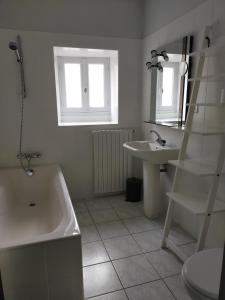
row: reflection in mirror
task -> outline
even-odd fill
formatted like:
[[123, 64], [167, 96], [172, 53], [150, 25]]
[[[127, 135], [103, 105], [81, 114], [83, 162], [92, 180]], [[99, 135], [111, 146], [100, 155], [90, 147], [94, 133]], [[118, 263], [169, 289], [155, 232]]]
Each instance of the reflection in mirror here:
[[151, 63], [160, 63], [162, 70], [158, 68], [151, 69], [151, 84], [152, 88], [151, 95], [151, 122], [167, 126], [184, 126], [185, 124], [190, 96], [190, 84], [187, 79], [191, 77], [192, 61], [189, 55], [192, 51], [193, 45], [193, 36], [187, 36], [182, 39], [156, 50], [156, 53], [161, 53], [166, 52], [169, 59], [165, 60], [163, 56], [158, 54], [157, 58], [152, 58]]

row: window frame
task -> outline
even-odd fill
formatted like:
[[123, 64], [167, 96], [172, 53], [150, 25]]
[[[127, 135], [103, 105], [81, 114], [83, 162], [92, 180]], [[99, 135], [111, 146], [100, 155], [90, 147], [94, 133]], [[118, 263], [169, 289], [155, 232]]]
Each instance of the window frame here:
[[[86, 115], [87, 117], [90, 116], [97, 117], [105, 119], [105, 117], [110, 117], [111, 111], [111, 99], [110, 70], [110, 58], [106, 57], [86, 57], [64, 56], [57, 56], [58, 79], [59, 81], [60, 105], [61, 116], [71, 119], [74, 117], [78, 118]], [[68, 108], [66, 105], [66, 97], [65, 74], [65, 70], [64, 65], [67, 63], [77, 63], [81, 66], [80, 70], [81, 74], [81, 92], [82, 104], [83, 104], [81, 108]], [[89, 79], [88, 68], [89, 64], [104, 64], [104, 107], [90, 107], [89, 102]], [[83, 91], [87, 87], [87, 92]]]
[[157, 99], [156, 103], [157, 107], [157, 118], [161, 120], [168, 119], [176, 119], [179, 109], [179, 99], [178, 88], [180, 84], [180, 80], [181, 80], [179, 71], [180, 63], [178, 62], [163, 62], [163, 67], [166, 68], [170, 68], [174, 69], [173, 87], [172, 94], [172, 105], [170, 106], [163, 106], [162, 103], [162, 97], [163, 77], [163, 72], [159, 73], [157, 77]]

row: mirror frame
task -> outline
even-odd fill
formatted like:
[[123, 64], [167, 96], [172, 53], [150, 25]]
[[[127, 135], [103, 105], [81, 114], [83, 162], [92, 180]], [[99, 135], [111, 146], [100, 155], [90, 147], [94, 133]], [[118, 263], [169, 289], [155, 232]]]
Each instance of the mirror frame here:
[[[188, 111], [191, 94], [191, 82], [187, 81], [186, 98], [186, 104], [184, 108], [185, 80], [192, 78], [193, 60], [190, 56], [187, 63], [187, 58], [188, 54], [193, 53], [193, 41], [194, 39], [192, 35], [187, 35], [182, 38], [182, 61], [186, 61], [188, 70], [185, 74], [181, 76], [180, 87], [179, 98], [179, 102], [178, 121], [172, 121], [164, 122], [156, 121], [156, 114], [157, 92], [157, 72], [160, 72], [156, 69], [151, 71], [151, 84], [150, 115], [150, 121], [145, 121], [148, 123], [176, 128], [184, 128], [186, 120]], [[160, 51], [164, 50], [167, 52], [166, 46], [161, 47], [156, 51]], [[173, 42], [169, 43], [172, 44]]]

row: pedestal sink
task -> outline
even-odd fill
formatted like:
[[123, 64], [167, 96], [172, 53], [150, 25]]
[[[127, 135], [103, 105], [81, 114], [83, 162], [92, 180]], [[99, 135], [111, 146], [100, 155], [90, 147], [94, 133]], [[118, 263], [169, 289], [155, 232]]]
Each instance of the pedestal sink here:
[[167, 146], [162, 146], [156, 142], [146, 141], [131, 141], [123, 144], [123, 147], [129, 151], [131, 155], [132, 155], [143, 160], [143, 169], [144, 191], [144, 211], [146, 216], [150, 218], [155, 218], [159, 215], [160, 211], [160, 164], [166, 164], [170, 160], [174, 160], [178, 158], [179, 149]]

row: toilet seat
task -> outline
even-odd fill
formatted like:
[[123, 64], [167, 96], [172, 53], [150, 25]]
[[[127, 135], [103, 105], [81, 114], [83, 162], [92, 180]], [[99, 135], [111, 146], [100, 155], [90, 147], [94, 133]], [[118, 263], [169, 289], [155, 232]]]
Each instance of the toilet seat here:
[[188, 259], [184, 264], [182, 270], [182, 276], [186, 285], [194, 290], [201, 295], [209, 298], [210, 299], [218, 299], [219, 295], [219, 290], [221, 273], [222, 269], [223, 249], [221, 248], [215, 248], [217, 249], [212, 249], [201, 251], [195, 254]]

